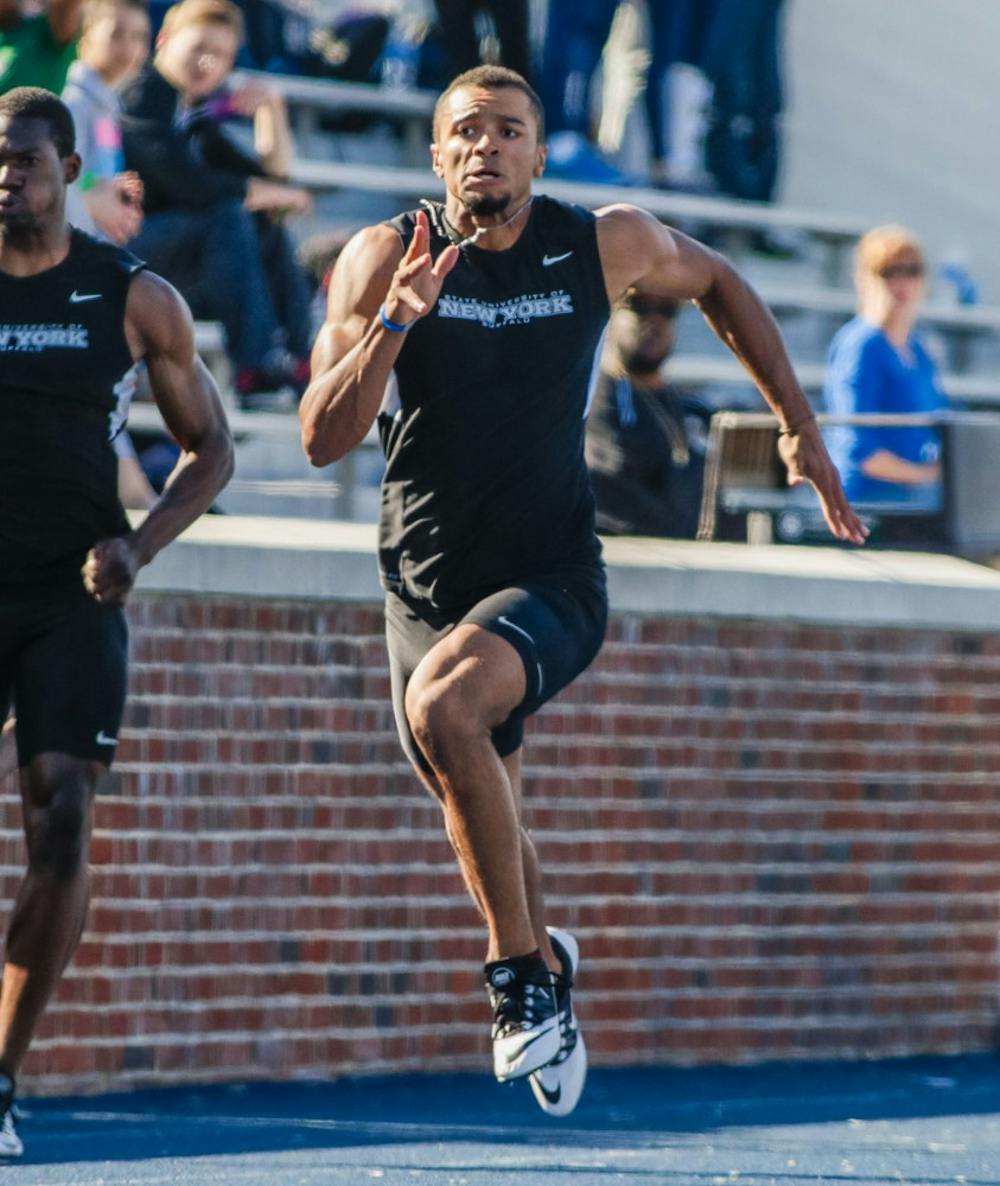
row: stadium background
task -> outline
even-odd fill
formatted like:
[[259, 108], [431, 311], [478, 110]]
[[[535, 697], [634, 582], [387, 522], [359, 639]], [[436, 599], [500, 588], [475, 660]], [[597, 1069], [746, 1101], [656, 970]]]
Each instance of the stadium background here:
[[[997, 711], [1000, 707], [999, 582], [991, 571], [925, 557], [868, 563], [861, 576], [848, 554], [748, 553], [719, 546], [655, 545], [616, 560], [610, 643], [592, 672], [542, 715], [533, 730], [526, 774], [531, 821], [545, 855], [553, 917], [579, 929], [588, 965], [580, 999], [595, 1064], [742, 1062], [989, 1050], [994, 1042], [997, 1002]], [[98, 806], [94, 906], [83, 944], [25, 1066], [25, 1089], [44, 1094], [212, 1079], [323, 1077], [362, 1071], [483, 1068], [488, 1040], [478, 976], [482, 932], [463, 891], [435, 813], [401, 760], [392, 732], [371, 546], [341, 545], [332, 526], [298, 555], [287, 552], [291, 527], [273, 519], [252, 544], [221, 526], [213, 543], [178, 545], [144, 580], [130, 607], [134, 660], [126, 731], [113, 789]], [[788, 18], [789, 111], [782, 200], [795, 207], [914, 225], [937, 258], [964, 257], [989, 300], [997, 298], [996, 175], [993, 54], [1000, 14], [978, 0], [957, 0], [946, 12], [933, 0], [794, 0]], [[23, 864], [19, 808], [8, 794], [0, 816], [0, 876], [11, 899]], [[382, 210], [355, 195], [354, 209]]]

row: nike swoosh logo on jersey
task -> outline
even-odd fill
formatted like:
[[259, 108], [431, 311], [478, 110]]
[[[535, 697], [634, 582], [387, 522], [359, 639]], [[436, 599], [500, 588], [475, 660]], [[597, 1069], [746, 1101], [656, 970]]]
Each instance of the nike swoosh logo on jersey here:
[[547, 267], [551, 266], [568, 258], [574, 254], [572, 250], [557, 256], [552, 256], [544, 255], [542, 262], [543, 266]]
[[101, 299], [103, 294], [99, 293], [85, 294], [81, 294], [74, 290], [69, 297], [69, 303], [79, 303]]
[[97, 733], [95, 740], [97, 744], [104, 746], [116, 746], [118, 742], [117, 738], [109, 737], [102, 730]]

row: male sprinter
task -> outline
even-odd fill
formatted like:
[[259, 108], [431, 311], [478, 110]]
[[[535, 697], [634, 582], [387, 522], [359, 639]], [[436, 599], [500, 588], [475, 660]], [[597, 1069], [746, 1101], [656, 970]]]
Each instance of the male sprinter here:
[[[0, 998], [0, 1154], [15, 1156], [23, 1151], [11, 1117], [15, 1080], [41, 1014], [80, 939], [88, 906], [88, 855], [93, 797], [114, 754], [125, 695], [127, 637], [122, 607], [139, 569], [209, 507], [232, 470], [232, 443], [217, 391], [194, 353], [191, 315], [175, 291], [125, 251], [74, 230], [64, 220], [66, 189], [81, 170], [70, 112], [54, 94], [26, 86], [0, 96], [0, 506], [0, 719], [13, 697], [28, 866], [10, 922]], [[145, 360], [157, 403], [184, 452], [164, 493], [137, 530], [131, 532], [117, 497], [117, 461], [111, 439], [122, 426], [121, 382], [139, 358]]]
[[835, 537], [861, 543], [865, 531], [848, 504], [770, 315], [725, 259], [631, 206], [613, 205], [593, 213], [531, 193], [532, 178], [542, 174], [546, 157], [539, 100], [521, 76], [502, 68], [483, 66], [458, 77], [439, 98], [435, 114], [431, 162], [447, 188], [446, 201], [359, 232], [340, 256], [330, 289], [328, 318], [313, 353], [313, 378], [300, 407], [305, 450], [316, 465], [327, 465], [361, 441], [377, 415], [388, 463], [383, 487], [380, 552], [395, 710], [404, 749], [443, 807], [446, 828], [470, 891], [489, 924], [486, 977], [494, 1010], [494, 1070], [501, 1081], [530, 1075], [538, 1102], [548, 1113], [567, 1114], [579, 1099], [587, 1063], [568, 992], [579, 954], [570, 935], [545, 930], [538, 860], [520, 820], [522, 722], [587, 667], [602, 643], [606, 614], [605, 583], [584, 456], [584, 417], [609, 307], [627, 290], [696, 301], [715, 330], [743, 361], [782, 424], [782, 454], [793, 482], [812, 481]]

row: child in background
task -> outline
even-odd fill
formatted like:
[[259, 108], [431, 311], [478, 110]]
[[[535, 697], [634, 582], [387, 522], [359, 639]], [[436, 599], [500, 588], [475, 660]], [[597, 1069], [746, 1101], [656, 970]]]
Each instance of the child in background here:
[[[116, 88], [135, 77], [148, 57], [150, 45], [150, 19], [143, 0], [86, 0], [77, 60], [70, 67], [62, 98], [71, 111], [76, 129], [76, 149], [83, 163], [78, 182], [67, 189], [66, 219], [77, 228], [122, 246], [142, 229], [143, 184], [135, 172], [125, 172], [121, 128], [121, 104]], [[124, 507], [147, 510], [157, 498], [129, 435], [123, 428], [113, 439], [119, 465], [119, 491]], [[139, 380], [139, 365], [131, 370], [117, 392], [123, 408], [127, 409]], [[0, 773], [4, 764], [0, 749]]]
[[75, 226], [121, 245], [136, 235], [142, 224], [142, 184], [137, 174], [123, 171], [124, 162], [120, 119], [121, 109], [117, 88], [137, 75], [147, 57], [150, 45], [150, 21], [143, 0], [89, 0], [85, 6], [77, 61], [71, 65], [62, 98], [72, 113], [76, 129], [77, 150], [82, 160], [82, 171], [78, 183], [67, 191], [67, 219]]

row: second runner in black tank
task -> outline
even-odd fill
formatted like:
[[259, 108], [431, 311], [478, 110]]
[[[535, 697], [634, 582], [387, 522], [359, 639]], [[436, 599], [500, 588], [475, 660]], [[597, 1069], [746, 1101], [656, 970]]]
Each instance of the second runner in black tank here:
[[121, 426], [120, 387], [134, 364], [123, 326], [131, 279], [145, 266], [126, 251], [73, 230], [69, 253], [55, 268], [20, 277], [0, 272], [0, 525], [0, 589], [6, 593], [16, 586], [80, 586], [80, 567], [94, 542], [128, 532], [128, 523], [118, 498], [117, 463], [111, 441]]
[[[600, 548], [594, 530], [594, 505], [584, 458], [585, 417], [601, 339], [609, 312], [592, 213], [539, 195], [533, 201], [525, 231], [508, 251], [486, 251], [466, 243], [433, 311], [410, 329], [378, 422], [387, 462], [382, 498], [380, 564], [386, 588], [444, 609], [470, 605], [503, 585], [564, 569], [601, 571]], [[431, 254], [436, 257], [450, 242], [461, 242], [438, 204], [427, 204], [431, 225]], [[392, 221], [407, 246], [412, 235], [416, 211]]]

